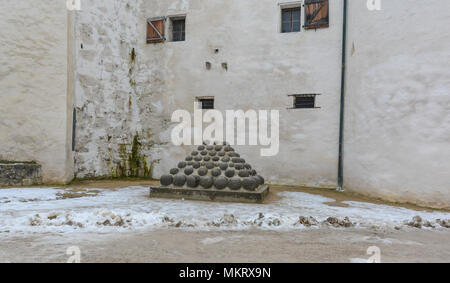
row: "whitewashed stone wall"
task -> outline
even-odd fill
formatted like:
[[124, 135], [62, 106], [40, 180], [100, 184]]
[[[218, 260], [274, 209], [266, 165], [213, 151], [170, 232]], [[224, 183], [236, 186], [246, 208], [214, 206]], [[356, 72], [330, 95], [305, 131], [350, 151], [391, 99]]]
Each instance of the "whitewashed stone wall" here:
[[[271, 158], [259, 157], [259, 148], [239, 148], [271, 182], [289, 184], [332, 187], [336, 185], [340, 67], [340, 44], [342, 16], [341, 1], [333, 1], [330, 6], [330, 29], [287, 34], [280, 34], [280, 8], [278, 1], [264, 0], [255, 5], [254, 1], [199, 1], [157, 1], [148, 1], [83, 1], [83, 11], [77, 13], [77, 68], [76, 105], [78, 110], [76, 160], [76, 176], [81, 177], [95, 177], [120, 175], [133, 147], [133, 139], [137, 132], [141, 145], [140, 154], [146, 157], [148, 168], [153, 168], [152, 176], [156, 178], [175, 165], [188, 149], [170, 147], [170, 132], [174, 125], [169, 122], [173, 111], [180, 109], [193, 110], [195, 98], [199, 96], [215, 96], [218, 110], [277, 109], [281, 110], [281, 150], [278, 156]], [[146, 19], [150, 17], [180, 15], [187, 14], [187, 40], [183, 42], [168, 42], [152, 45], [146, 44]], [[317, 103], [322, 109], [310, 110], [287, 110], [293, 103], [289, 95], [298, 93], [321, 93]], [[212, 70], [206, 70], [205, 61], [212, 62]], [[134, 47], [136, 55], [134, 62], [129, 58]], [[221, 66], [225, 61], [229, 67], [227, 72]], [[274, 168], [273, 164], [284, 164], [283, 168]], [[220, 50], [218, 55], [213, 52], [216, 48]]]
[[[286, 34], [280, 34], [280, 4], [293, 1], [257, 0], [128, 0], [82, 0], [82, 11], [67, 13], [64, 1], [44, 0], [35, 5], [25, 0], [2, 0], [0, 14], [0, 51], [4, 59], [0, 68], [0, 160], [21, 161], [37, 161], [41, 165], [45, 183], [69, 181], [74, 175], [79, 178], [138, 176], [159, 178], [191, 149], [171, 146], [170, 133], [175, 125], [169, 120], [176, 109], [193, 110], [196, 97], [214, 96], [218, 110], [280, 109], [280, 154], [266, 159], [259, 156], [260, 148], [238, 147], [239, 151], [272, 183], [321, 187], [335, 187], [337, 174], [342, 24], [342, 0], [330, 1], [330, 28]], [[448, 1], [395, 0], [382, 2], [382, 11], [368, 11], [365, 1], [349, 1], [348, 60], [347, 65], [344, 186], [348, 190], [385, 199], [437, 207], [449, 208], [450, 198], [450, 146], [449, 70], [446, 64], [450, 58], [450, 32], [445, 28], [450, 21]], [[150, 17], [186, 15], [186, 41], [146, 44], [146, 19]], [[293, 101], [288, 94], [319, 93], [316, 110], [289, 110]], [[74, 157], [71, 152], [71, 125], [73, 103], [77, 113], [76, 143]], [[211, 71], [205, 68], [206, 61], [212, 64]], [[228, 71], [221, 67], [227, 62]]]
[[158, 106], [153, 104], [152, 99], [163, 79], [157, 75], [157, 68], [149, 64], [143, 57], [140, 41], [145, 40], [145, 33], [141, 32], [140, 21], [142, 17], [141, 8], [141, 1], [84, 0], [82, 4], [82, 10], [76, 13], [76, 42], [75, 47], [76, 66], [75, 83], [77, 118], [75, 158], [75, 175], [79, 178], [90, 178], [131, 176], [152, 177], [152, 167], [158, 162], [157, 153], [161, 143], [158, 135], [167, 117], [160, 117], [155, 110]]
[[450, 61], [450, 28], [449, 1], [434, 0], [428, 1], [396, 0], [394, 1], [382, 1], [382, 10], [370, 12], [356, 1], [349, 1], [349, 42], [345, 135], [345, 186], [348, 190], [395, 201], [403, 201], [437, 207], [450, 207], [450, 69], [448, 65]]
[[71, 99], [70, 94], [67, 90], [68, 76], [68, 56], [67, 52], [68, 32], [68, 21], [65, 1], [44, 0], [40, 1], [18, 0], [2, 0], [0, 4], [0, 54], [1, 58], [0, 71], [0, 160], [13, 161], [35, 161], [42, 164], [42, 169], [44, 182], [51, 183], [63, 183], [72, 180], [70, 154], [70, 128], [71, 115], [66, 107]]

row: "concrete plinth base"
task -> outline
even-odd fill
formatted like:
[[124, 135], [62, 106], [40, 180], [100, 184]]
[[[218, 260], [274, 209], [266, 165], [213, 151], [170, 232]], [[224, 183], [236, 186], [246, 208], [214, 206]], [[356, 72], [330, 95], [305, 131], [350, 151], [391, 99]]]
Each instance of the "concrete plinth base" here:
[[269, 186], [265, 185], [260, 187], [255, 191], [253, 192], [241, 190], [237, 191], [233, 191], [228, 188], [223, 190], [209, 189], [197, 189], [186, 188], [150, 187], [150, 198], [164, 198], [179, 199], [194, 200], [207, 201], [230, 202], [253, 203], [262, 203], [269, 192]]

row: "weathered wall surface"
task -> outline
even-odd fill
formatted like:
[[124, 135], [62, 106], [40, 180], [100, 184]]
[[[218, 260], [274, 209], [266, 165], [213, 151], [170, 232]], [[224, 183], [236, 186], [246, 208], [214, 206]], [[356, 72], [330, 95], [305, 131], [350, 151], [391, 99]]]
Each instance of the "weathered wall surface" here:
[[447, 27], [450, 22], [450, 2], [438, 0], [425, 1], [404, 0], [382, 1], [382, 11], [368, 11], [365, 5], [359, 5], [357, 1], [349, 1], [349, 41], [345, 135], [345, 189], [397, 201], [404, 201], [438, 207], [450, 207], [450, 72], [448, 65], [450, 58], [450, 31]]
[[141, 32], [140, 21], [143, 16], [140, 9], [142, 1], [84, 0], [82, 4], [82, 10], [76, 13], [75, 20], [76, 37], [75, 50], [76, 64], [75, 83], [77, 118], [75, 157], [75, 175], [79, 178], [92, 178], [129, 176], [152, 177], [152, 169], [157, 162], [160, 141], [158, 135], [167, 118], [156, 112], [164, 106], [154, 104], [153, 99], [164, 79], [158, 75], [158, 67], [143, 58], [142, 46], [145, 42], [145, 32]]
[[[238, 147], [239, 151], [272, 183], [331, 187], [336, 186], [339, 116], [340, 55], [342, 17], [342, 1], [330, 1], [330, 28], [286, 34], [280, 33], [280, 3], [293, 1], [260, 0], [256, 2], [252, 0], [207, 1], [201, 0], [182, 1], [178, 0], [162, 1], [153, 0], [142, 3], [144, 13], [139, 23], [139, 34], [144, 35], [146, 26], [145, 19], [149, 17], [186, 15], [186, 42], [169, 42], [141, 46], [142, 57], [147, 58], [147, 66], [153, 66], [153, 76], [165, 81], [157, 91], [162, 94], [153, 96], [153, 104], [164, 105], [163, 116], [169, 120], [172, 112], [178, 109], [194, 110], [195, 97], [214, 96], [216, 109], [223, 110], [275, 109], [280, 110], [280, 153], [273, 157], [260, 157], [260, 147]], [[321, 109], [305, 110], [286, 110], [292, 107], [293, 99], [287, 95], [301, 93], [321, 93], [316, 103]], [[158, 173], [175, 165], [180, 156], [166, 156], [161, 161]], [[205, 69], [205, 62], [212, 62], [211, 70]], [[170, 127], [160, 135], [170, 136]], [[229, 70], [222, 69], [222, 63], [227, 63]], [[138, 38], [142, 43], [144, 38]]]
[[68, 159], [70, 142], [67, 136], [68, 130], [67, 103], [68, 99], [67, 84], [68, 79], [67, 72], [67, 44], [68, 40], [67, 13], [65, 1], [44, 0], [37, 2], [25, 0], [2, 0], [0, 6], [0, 52], [2, 60], [0, 66], [0, 160], [15, 161], [35, 161], [42, 164], [43, 178], [46, 183], [62, 183], [71, 179], [70, 172], [71, 163]]
[[[272, 158], [259, 157], [259, 148], [239, 148], [270, 182], [316, 186], [336, 186], [340, 65], [341, 1], [332, 1], [330, 10], [331, 28], [321, 30], [287, 34], [280, 34], [280, 7], [277, 1], [267, 0], [255, 2], [251, 0], [221, 1], [217, 0], [165, 1], [131, 1], [83, 1], [83, 11], [77, 13], [77, 68], [76, 105], [78, 109], [76, 159], [76, 176], [83, 177], [133, 175], [133, 142], [136, 135], [140, 144], [138, 157], [145, 165], [144, 175], [159, 178], [190, 150], [171, 146], [170, 133], [174, 126], [170, 121], [173, 111], [180, 109], [193, 110], [195, 98], [201, 96], [214, 96], [218, 110], [280, 109], [281, 145], [280, 154]], [[146, 44], [146, 19], [150, 17], [181, 15], [187, 15], [186, 41], [157, 44]], [[293, 103], [288, 94], [321, 93], [316, 110], [287, 110]], [[212, 69], [208, 71], [204, 66], [207, 61], [212, 62]], [[220, 66], [225, 61], [228, 65], [228, 72]], [[284, 164], [275, 169], [272, 164]], [[131, 55], [134, 47], [136, 57]]]

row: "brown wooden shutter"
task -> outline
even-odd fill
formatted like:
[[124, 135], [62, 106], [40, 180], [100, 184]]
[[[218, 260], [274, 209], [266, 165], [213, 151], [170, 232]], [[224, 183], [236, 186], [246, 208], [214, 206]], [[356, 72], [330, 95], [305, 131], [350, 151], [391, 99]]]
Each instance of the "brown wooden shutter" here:
[[305, 22], [304, 29], [311, 29], [324, 28], [329, 27], [329, 0], [305, 0]]
[[158, 18], [151, 18], [147, 20], [147, 43], [160, 43], [165, 41], [166, 39], [164, 35], [165, 27], [164, 29], [165, 17], [160, 17]]

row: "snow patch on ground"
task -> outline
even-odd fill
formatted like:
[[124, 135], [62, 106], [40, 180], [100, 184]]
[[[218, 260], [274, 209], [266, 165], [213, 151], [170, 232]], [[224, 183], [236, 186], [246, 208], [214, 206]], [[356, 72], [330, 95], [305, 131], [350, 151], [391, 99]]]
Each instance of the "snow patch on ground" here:
[[311, 229], [323, 227], [371, 227], [392, 228], [404, 225], [404, 221], [409, 221], [416, 216], [436, 224], [437, 229], [443, 229], [435, 220], [440, 219], [450, 219], [450, 213], [416, 211], [404, 208], [357, 202], [346, 202], [350, 207], [335, 207], [324, 204], [335, 200], [320, 196], [297, 192], [286, 192], [278, 193], [283, 199], [270, 204], [246, 204], [201, 202], [174, 200], [152, 199], [148, 197], [149, 189], [145, 187], [131, 187], [124, 189], [113, 190], [103, 189], [94, 189], [99, 192], [96, 196], [84, 196], [77, 198], [60, 198], [64, 190], [51, 188], [9, 189], [0, 190], [0, 234], [55, 232], [59, 233], [78, 232], [103, 232], [126, 231], [146, 228], [151, 229], [177, 228], [201, 230], [212, 230], [216, 229], [229, 230], [259, 229], [274, 230]]

